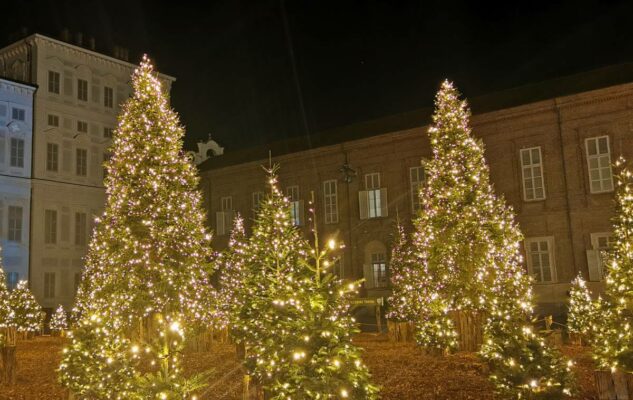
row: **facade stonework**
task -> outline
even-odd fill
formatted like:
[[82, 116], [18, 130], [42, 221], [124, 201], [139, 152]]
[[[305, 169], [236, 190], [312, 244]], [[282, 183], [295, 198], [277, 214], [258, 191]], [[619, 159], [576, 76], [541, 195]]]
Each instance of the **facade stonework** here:
[[[535, 292], [538, 303], [546, 312], [561, 313], [571, 281], [580, 271], [596, 291], [602, 290], [598, 248], [602, 248], [608, 243], [614, 207], [611, 164], [621, 155], [633, 159], [633, 84], [622, 84], [474, 115], [472, 119], [473, 134], [483, 140], [494, 187], [514, 208], [525, 238], [523, 247], [526, 260], [526, 269], [535, 279]], [[321, 237], [338, 237], [346, 246], [338, 272], [343, 278], [367, 280], [362, 295], [373, 297], [388, 295], [388, 287], [384, 287], [383, 269], [388, 270], [389, 255], [396, 216], [408, 222], [414, 214], [416, 185], [423, 177], [424, 160], [431, 156], [425, 125], [414, 128], [387, 132], [310, 149], [286, 153], [272, 158], [272, 162], [280, 164], [280, 182], [283, 189], [297, 185], [300, 199], [307, 203], [312, 191], [315, 195]], [[252, 151], [228, 160], [217, 159], [202, 165], [202, 187], [212, 227], [216, 233], [214, 244], [218, 250], [226, 246], [228, 235], [225, 218], [220, 218], [229, 196], [232, 210], [252, 219], [255, 193], [265, 190], [265, 176], [261, 166], [270, 164], [265, 151]], [[326, 222], [326, 212], [331, 209], [331, 190], [324, 182], [336, 181], [337, 219]], [[382, 204], [382, 210], [376, 211], [376, 195]], [[375, 179], [377, 172], [380, 181], [377, 187]]]

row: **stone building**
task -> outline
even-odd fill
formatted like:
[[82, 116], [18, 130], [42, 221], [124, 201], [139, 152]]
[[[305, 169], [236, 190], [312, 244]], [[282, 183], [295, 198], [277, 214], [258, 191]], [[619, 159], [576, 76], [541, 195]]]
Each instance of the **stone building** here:
[[[541, 311], [560, 314], [570, 282], [580, 271], [596, 291], [602, 290], [602, 273], [598, 250], [610, 246], [613, 209], [614, 181], [611, 165], [619, 154], [633, 160], [633, 65], [619, 65], [472, 99], [474, 134], [483, 140], [494, 187], [514, 208], [525, 238], [523, 245], [527, 271], [535, 278], [535, 293]], [[268, 165], [268, 153], [272, 152], [272, 162], [281, 164], [280, 184], [292, 201], [296, 224], [305, 228], [307, 203], [314, 192], [321, 237], [338, 237], [346, 244], [341, 263], [335, 271], [346, 279], [366, 278], [362, 296], [381, 297], [389, 293], [389, 257], [396, 215], [408, 222], [418, 206], [416, 192], [424, 182], [424, 163], [431, 155], [426, 133], [433, 109], [429, 108], [348, 126], [273, 144], [266, 148], [255, 148], [225, 153], [222, 157], [210, 159], [201, 164], [201, 184], [215, 237], [214, 247], [225, 248], [233, 215], [237, 211], [250, 220], [265, 189], [265, 176], [260, 165]]]
[[33, 125], [32, 126], [33, 100], [36, 87], [25, 83], [4, 78], [0, 78], [0, 242], [2, 262], [6, 275], [8, 285], [10, 289], [15, 288], [19, 280], [28, 279], [30, 231], [31, 177], [31, 156]]
[[[37, 34], [32, 35], [0, 49], [0, 75], [36, 84], [39, 88], [35, 97], [33, 121], [33, 142], [30, 264], [29, 275], [30, 286], [40, 304], [47, 310], [52, 310], [59, 304], [69, 307], [72, 303], [80, 278], [94, 217], [102, 211], [105, 200], [103, 163], [107, 155], [120, 104], [131, 94], [130, 77], [136, 65], [83, 47], [82, 37], [74, 44]], [[166, 90], [170, 90], [175, 78], [160, 74]], [[117, 47], [117, 56], [124, 58], [125, 53]], [[88, 46], [94, 49], [94, 41], [89, 41]]]

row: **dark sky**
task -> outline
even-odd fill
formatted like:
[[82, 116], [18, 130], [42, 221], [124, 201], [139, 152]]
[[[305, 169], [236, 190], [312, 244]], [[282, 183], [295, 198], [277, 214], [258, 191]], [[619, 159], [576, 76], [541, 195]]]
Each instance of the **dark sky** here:
[[155, 59], [160, 70], [177, 77], [172, 93], [172, 103], [187, 129], [187, 143], [189, 147], [209, 133], [228, 151], [360, 121], [432, 105], [433, 94], [442, 78], [452, 78], [464, 94], [470, 97], [506, 88], [608, 65], [633, 60], [633, 1], [508, 1], [496, 3], [450, 0], [436, 2], [289, 0], [171, 2], [163, 4], [156, 1], [9, 1], [3, 4], [3, 21], [0, 25], [0, 45], [10, 43], [13, 33], [23, 28], [57, 37], [63, 27], [97, 37], [97, 48], [107, 49], [117, 44], [131, 48], [135, 63], [140, 52], [147, 52]]

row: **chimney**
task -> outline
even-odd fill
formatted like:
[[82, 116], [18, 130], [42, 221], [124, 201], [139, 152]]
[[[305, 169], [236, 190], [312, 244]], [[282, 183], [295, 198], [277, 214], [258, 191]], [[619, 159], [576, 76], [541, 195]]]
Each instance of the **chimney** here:
[[68, 28], [63, 28], [60, 33], [60, 37], [62, 41], [67, 42], [71, 41], [70, 40], [70, 32]]

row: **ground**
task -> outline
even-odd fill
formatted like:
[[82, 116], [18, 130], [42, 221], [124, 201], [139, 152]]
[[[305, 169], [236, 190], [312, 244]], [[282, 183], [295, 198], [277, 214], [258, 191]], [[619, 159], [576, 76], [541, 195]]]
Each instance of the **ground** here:
[[[366, 334], [357, 335], [355, 342], [365, 349], [364, 358], [370, 369], [376, 383], [382, 386], [382, 399], [387, 400], [438, 400], [495, 399], [485, 373], [485, 367], [474, 354], [460, 353], [445, 357], [426, 355], [412, 344], [389, 342], [386, 335]], [[17, 351], [18, 363], [18, 381], [15, 387], [0, 387], [0, 400], [52, 400], [65, 399], [65, 391], [57, 382], [57, 368], [64, 339], [56, 337], [39, 337], [32, 340], [19, 342]], [[236, 357], [234, 346], [226, 344], [216, 344], [211, 352], [189, 354], [185, 360], [186, 370], [190, 373], [212, 368], [214, 372], [211, 383], [201, 394], [200, 398], [210, 400], [241, 400], [243, 371]], [[596, 398], [592, 374], [593, 365], [587, 349], [579, 347], [566, 347], [562, 350], [576, 362], [577, 379], [581, 390], [578, 400], [586, 400]]]

